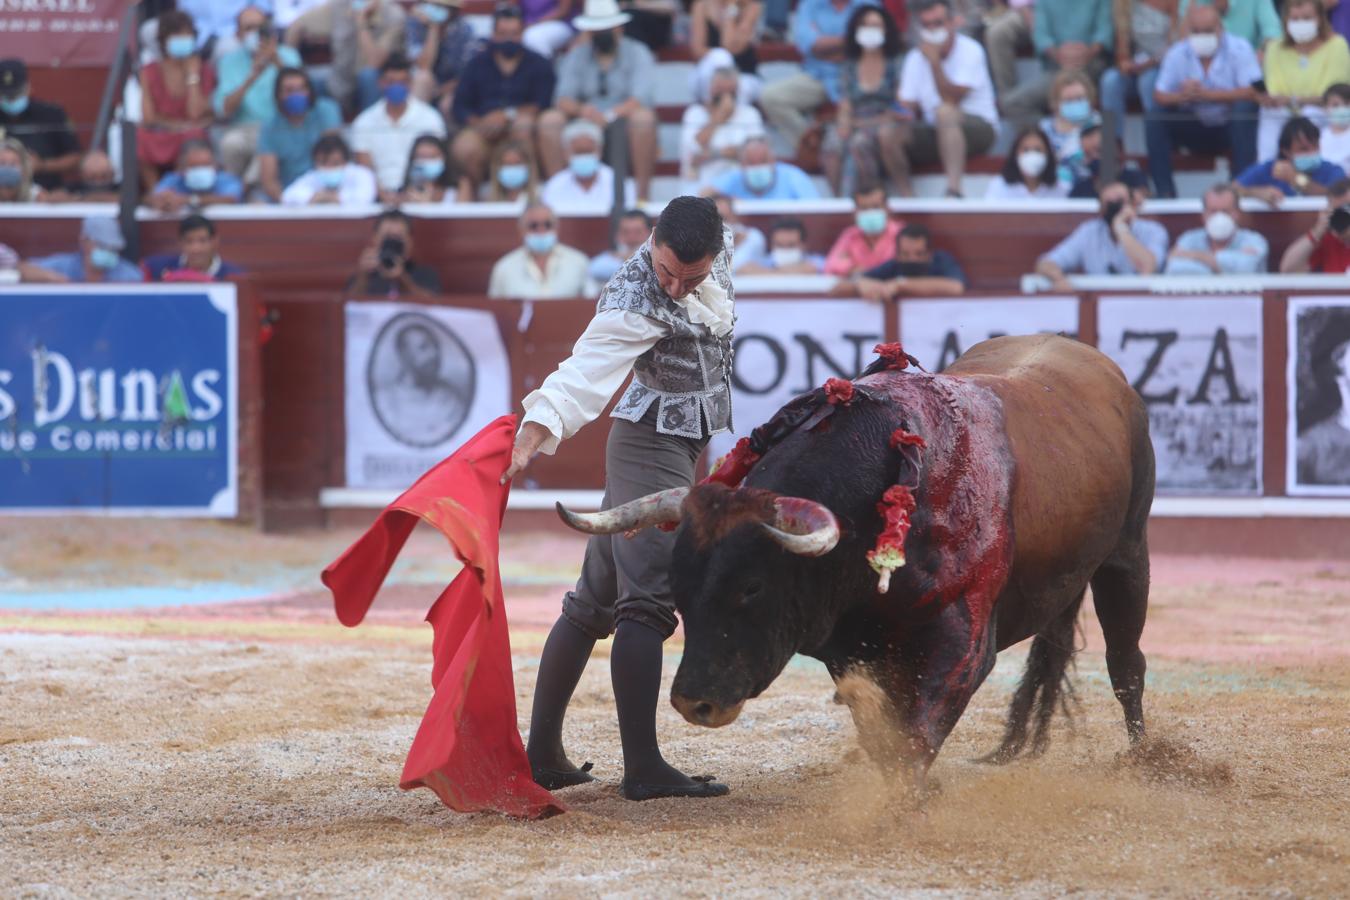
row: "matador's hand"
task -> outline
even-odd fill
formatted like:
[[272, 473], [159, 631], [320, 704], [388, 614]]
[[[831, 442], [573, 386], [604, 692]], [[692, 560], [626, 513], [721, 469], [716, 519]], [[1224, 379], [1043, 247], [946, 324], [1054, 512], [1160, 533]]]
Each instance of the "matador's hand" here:
[[536, 422], [526, 422], [521, 427], [516, 436], [512, 451], [510, 464], [500, 479], [500, 484], [505, 484], [526, 467], [550, 434], [547, 428]]

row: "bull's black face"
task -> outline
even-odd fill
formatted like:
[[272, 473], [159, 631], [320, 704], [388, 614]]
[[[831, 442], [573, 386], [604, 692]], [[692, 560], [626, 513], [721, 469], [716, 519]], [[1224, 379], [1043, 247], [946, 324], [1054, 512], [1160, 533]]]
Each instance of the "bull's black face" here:
[[763, 692], [802, 645], [801, 572], [805, 559], [790, 554], [767, 537], [757, 525], [744, 524], [708, 547], [698, 548], [688, 527], [681, 527], [673, 557], [672, 585], [684, 628], [685, 650], [672, 687], [672, 703], [690, 723], [714, 727], [731, 723], [738, 716], [745, 701]]

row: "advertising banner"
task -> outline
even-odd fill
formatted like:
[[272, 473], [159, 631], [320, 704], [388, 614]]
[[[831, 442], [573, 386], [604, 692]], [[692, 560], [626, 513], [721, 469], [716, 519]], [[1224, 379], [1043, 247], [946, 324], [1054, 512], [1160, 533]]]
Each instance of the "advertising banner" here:
[[232, 284], [188, 288], [90, 287], [15, 288], [0, 290], [0, 513], [83, 513], [235, 517], [238, 509], [237, 291]]
[[1190, 495], [1260, 495], [1262, 491], [1262, 322], [1260, 297], [1187, 297], [1102, 297], [1098, 302], [1099, 349], [1115, 360], [1148, 406], [1151, 435], [1156, 456], [1158, 493]]
[[112, 63], [116, 49], [122, 17], [132, 0], [0, 0], [0, 45], [6, 48], [0, 57], [18, 56], [31, 66], [106, 66]]
[[902, 299], [899, 304], [900, 312], [899, 335], [905, 350], [916, 358], [929, 372], [940, 372], [974, 344], [998, 336], [1043, 333], [1063, 333], [1076, 337], [1079, 305], [1077, 298], [1051, 297], [1047, 298], [1011, 297], [1007, 298], [933, 299]]
[[432, 466], [448, 456], [493, 419], [512, 411], [509, 358], [493, 313], [482, 310], [383, 302], [348, 302], [345, 307], [346, 461], [347, 486], [405, 489]]
[[881, 304], [857, 300], [754, 300], [737, 301], [733, 374], [733, 433], [714, 436], [709, 447], [713, 460], [727, 452], [736, 441], [773, 416], [788, 400], [822, 385], [830, 377], [853, 378], [874, 359], [873, 348], [884, 340], [884, 310]]
[[1342, 297], [1291, 297], [1288, 302], [1288, 368], [1286, 382], [1288, 392], [1287, 451], [1287, 492], [1291, 495], [1331, 495], [1350, 496], [1350, 298]]

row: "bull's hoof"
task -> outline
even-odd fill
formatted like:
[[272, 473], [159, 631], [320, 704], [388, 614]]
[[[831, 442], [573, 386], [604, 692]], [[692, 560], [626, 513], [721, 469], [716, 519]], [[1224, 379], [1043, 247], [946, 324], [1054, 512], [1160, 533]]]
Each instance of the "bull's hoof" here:
[[570, 770], [558, 770], [541, 767], [531, 766], [532, 777], [536, 784], [550, 791], [595, 781], [595, 777], [589, 773], [593, 766], [592, 762], [586, 762], [580, 767]]
[[646, 784], [625, 779], [621, 785], [621, 792], [626, 799], [634, 801], [641, 801], [671, 797], [680, 798], [713, 798], [723, 796], [729, 793], [729, 786], [713, 780], [713, 776], [693, 776], [692, 783], [679, 785], [657, 784]]

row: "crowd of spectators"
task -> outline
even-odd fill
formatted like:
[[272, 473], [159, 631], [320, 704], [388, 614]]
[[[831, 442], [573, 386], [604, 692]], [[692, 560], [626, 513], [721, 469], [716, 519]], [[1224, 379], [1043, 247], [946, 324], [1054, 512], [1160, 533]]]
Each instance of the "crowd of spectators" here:
[[[1102, 209], [1035, 264], [1059, 286], [1067, 274], [1245, 272], [1266, 270], [1267, 249], [1261, 235], [1244, 227], [1241, 197], [1276, 207], [1291, 196], [1344, 197], [1350, 138], [1350, 0], [796, 0], [693, 0], [686, 10], [668, 0], [526, 0], [495, 5], [486, 28], [462, 13], [462, 0], [294, 0], [274, 9], [271, 0], [180, 0], [140, 30], [136, 160], [123, 168], [147, 207], [195, 223], [195, 243], [180, 254], [180, 270], [225, 273], [205, 209], [237, 203], [349, 206], [510, 202], [521, 205], [521, 243], [493, 269], [492, 294], [563, 296], [591, 289], [637, 245], [660, 156], [656, 51], [682, 41], [694, 60], [678, 144], [681, 188], [715, 196], [736, 236], [739, 273], [836, 275], [863, 297], [890, 297], [917, 288], [947, 294], [965, 284], [959, 264], [933, 245], [933, 236], [888, 214], [887, 198], [913, 195], [916, 168], [940, 169], [946, 197], [963, 197], [970, 158], [986, 155], [1004, 132], [1012, 140], [983, 197], [1022, 202], [1072, 197], [1096, 198]], [[107, 153], [82, 151], [65, 110], [32, 94], [23, 62], [0, 59], [0, 202], [113, 200], [121, 189]], [[1230, 158], [1232, 178], [1203, 194], [1204, 224], [1168, 246], [1166, 232], [1139, 214], [1144, 197], [1175, 197], [1175, 154]], [[856, 217], [821, 259], [807, 253], [807, 224], [787, 215], [764, 234], [737, 221], [735, 200], [809, 201], [823, 196], [815, 170], [833, 195], [852, 198]], [[382, 215], [353, 283], [378, 294], [430, 289], [412, 257], [406, 218]], [[28, 274], [109, 279], [163, 273], [167, 266], [122, 265], [105, 226], [88, 222], [78, 252], [24, 263]], [[620, 218], [613, 249], [591, 260], [557, 241], [557, 214], [604, 214], [617, 204], [632, 211]], [[1341, 234], [1331, 207], [1279, 263], [1283, 272], [1335, 266]], [[1104, 158], [1122, 156], [1121, 134], [1133, 103], [1142, 115], [1146, 157], [1117, 166], [1103, 185]], [[768, 40], [790, 40], [802, 59], [797, 73], [766, 80], [761, 63]], [[1033, 56], [1040, 71], [1018, 77], [1018, 55]], [[404, 251], [391, 266], [387, 250], [401, 240]]]

